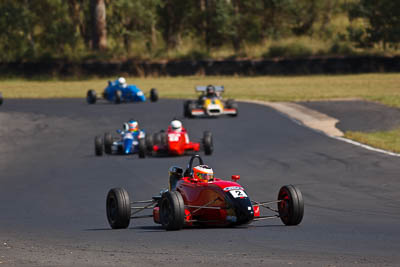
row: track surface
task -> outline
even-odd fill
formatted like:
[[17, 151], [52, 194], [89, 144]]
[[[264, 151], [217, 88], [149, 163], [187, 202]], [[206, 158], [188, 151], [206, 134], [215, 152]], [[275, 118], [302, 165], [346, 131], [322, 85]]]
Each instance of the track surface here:
[[253, 200], [274, 200], [281, 185], [294, 183], [302, 190], [305, 200], [305, 216], [300, 226], [286, 227], [278, 220], [257, 222], [247, 227], [233, 228], [186, 229], [176, 232], [166, 232], [149, 219], [132, 222], [130, 228], [125, 230], [110, 230], [105, 216], [105, 196], [110, 187], [125, 186], [133, 199], [148, 199], [167, 186], [167, 170], [172, 165], [186, 166], [189, 157], [140, 159], [136, 156], [108, 156], [94, 157], [93, 136], [119, 128], [126, 119], [135, 118], [150, 133], [167, 127], [169, 120], [182, 114], [182, 100], [162, 100], [158, 103], [132, 104], [123, 105], [99, 104], [89, 106], [82, 100], [64, 99], [60, 100], [9, 100], [0, 110], [0, 266], [106, 266], [200, 265], [303, 266], [395, 266], [400, 264], [400, 176], [400, 159], [372, 152], [334, 140], [296, 124], [269, 108], [252, 104], [241, 104], [239, 118], [183, 120], [192, 139], [199, 139], [205, 129], [214, 133], [215, 154], [205, 158], [219, 177], [227, 178], [232, 174], [241, 174], [241, 182]]
[[343, 131], [360, 131], [364, 132], [383, 131], [391, 130], [400, 127], [400, 109], [396, 108], [391, 108], [381, 104], [367, 101], [356, 100], [352, 101], [320, 101], [300, 102], [298, 103], [312, 109], [317, 110], [340, 120], [336, 127]]

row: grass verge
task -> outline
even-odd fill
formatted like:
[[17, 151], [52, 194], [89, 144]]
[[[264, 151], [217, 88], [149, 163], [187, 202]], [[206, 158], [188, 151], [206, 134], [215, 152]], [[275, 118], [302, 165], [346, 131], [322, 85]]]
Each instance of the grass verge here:
[[387, 131], [382, 131], [369, 133], [349, 131], [345, 133], [345, 137], [356, 141], [364, 144], [398, 153], [400, 153], [400, 128], [395, 130]]

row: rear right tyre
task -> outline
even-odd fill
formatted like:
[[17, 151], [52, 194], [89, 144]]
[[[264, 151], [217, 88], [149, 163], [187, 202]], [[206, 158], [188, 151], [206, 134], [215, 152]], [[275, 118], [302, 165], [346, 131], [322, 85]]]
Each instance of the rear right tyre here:
[[98, 156], [102, 156], [103, 154], [103, 144], [102, 140], [100, 136], [96, 136], [94, 141], [95, 145], [95, 155]]
[[96, 91], [92, 89], [91, 89], [87, 91], [87, 95], [86, 100], [88, 104], [95, 104], [97, 99]]
[[157, 89], [156, 88], [152, 88], [150, 91], [150, 98], [151, 102], [155, 102], [158, 101], [159, 98]]
[[114, 96], [114, 100], [115, 104], [120, 104], [122, 101], [122, 91], [118, 90], [116, 90]]
[[113, 138], [111, 134], [112, 133], [105, 133], [104, 136], [104, 149], [106, 154], [111, 154], [112, 152]]

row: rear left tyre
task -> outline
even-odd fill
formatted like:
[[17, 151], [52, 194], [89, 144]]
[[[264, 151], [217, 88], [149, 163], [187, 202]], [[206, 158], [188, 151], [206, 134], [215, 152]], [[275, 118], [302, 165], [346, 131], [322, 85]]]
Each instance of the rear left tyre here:
[[159, 98], [157, 89], [156, 88], [152, 88], [150, 91], [150, 98], [151, 102], [155, 102], [158, 101]]
[[87, 91], [87, 95], [86, 100], [88, 104], [95, 104], [97, 99], [96, 91], [92, 89], [91, 89]]
[[284, 224], [289, 226], [294, 225], [298, 225], [302, 220], [304, 213], [304, 202], [302, 194], [299, 189], [292, 185], [284, 185], [280, 190], [278, 196], [278, 200], [281, 202], [278, 202], [278, 208], [279, 216], [281, 220]]
[[176, 191], [166, 191], [162, 196], [160, 207], [160, 217], [161, 223], [164, 229], [169, 230], [179, 230], [183, 228], [185, 215], [184, 208], [184, 202], [180, 192]]
[[203, 135], [203, 141], [204, 151], [206, 155], [211, 155], [213, 152], [213, 142], [212, 133], [208, 131], [205, 131]]
[[108, 192], [107, 197], [106, 204], [107, 218], [110, 225], [112, 229], [123, 229], [128, 227], [130, 222], [131, 212], [131, 206], [129, 197], [128, 193], [125, 189], [121, 188], [113, 188]]
[[102, 140], [100, 136], [96, 136], [94, 141], [95, 145], [95, 155], [98, 156], [102, 156], [103, 154], [103, 144]]

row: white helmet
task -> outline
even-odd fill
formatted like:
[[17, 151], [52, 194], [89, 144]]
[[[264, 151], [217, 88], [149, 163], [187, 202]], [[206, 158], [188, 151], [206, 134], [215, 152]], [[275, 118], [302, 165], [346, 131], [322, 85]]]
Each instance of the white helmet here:
[[182, 123], [178, 120], [174, 120], [170, 123], [172, 130], [179, 132], [183, 131], [182, 130]]
[[126, 87], [126, 79], [124, 77], [120, 77], [119, 79], [118, 77], [118, 82], [121, 86]]

